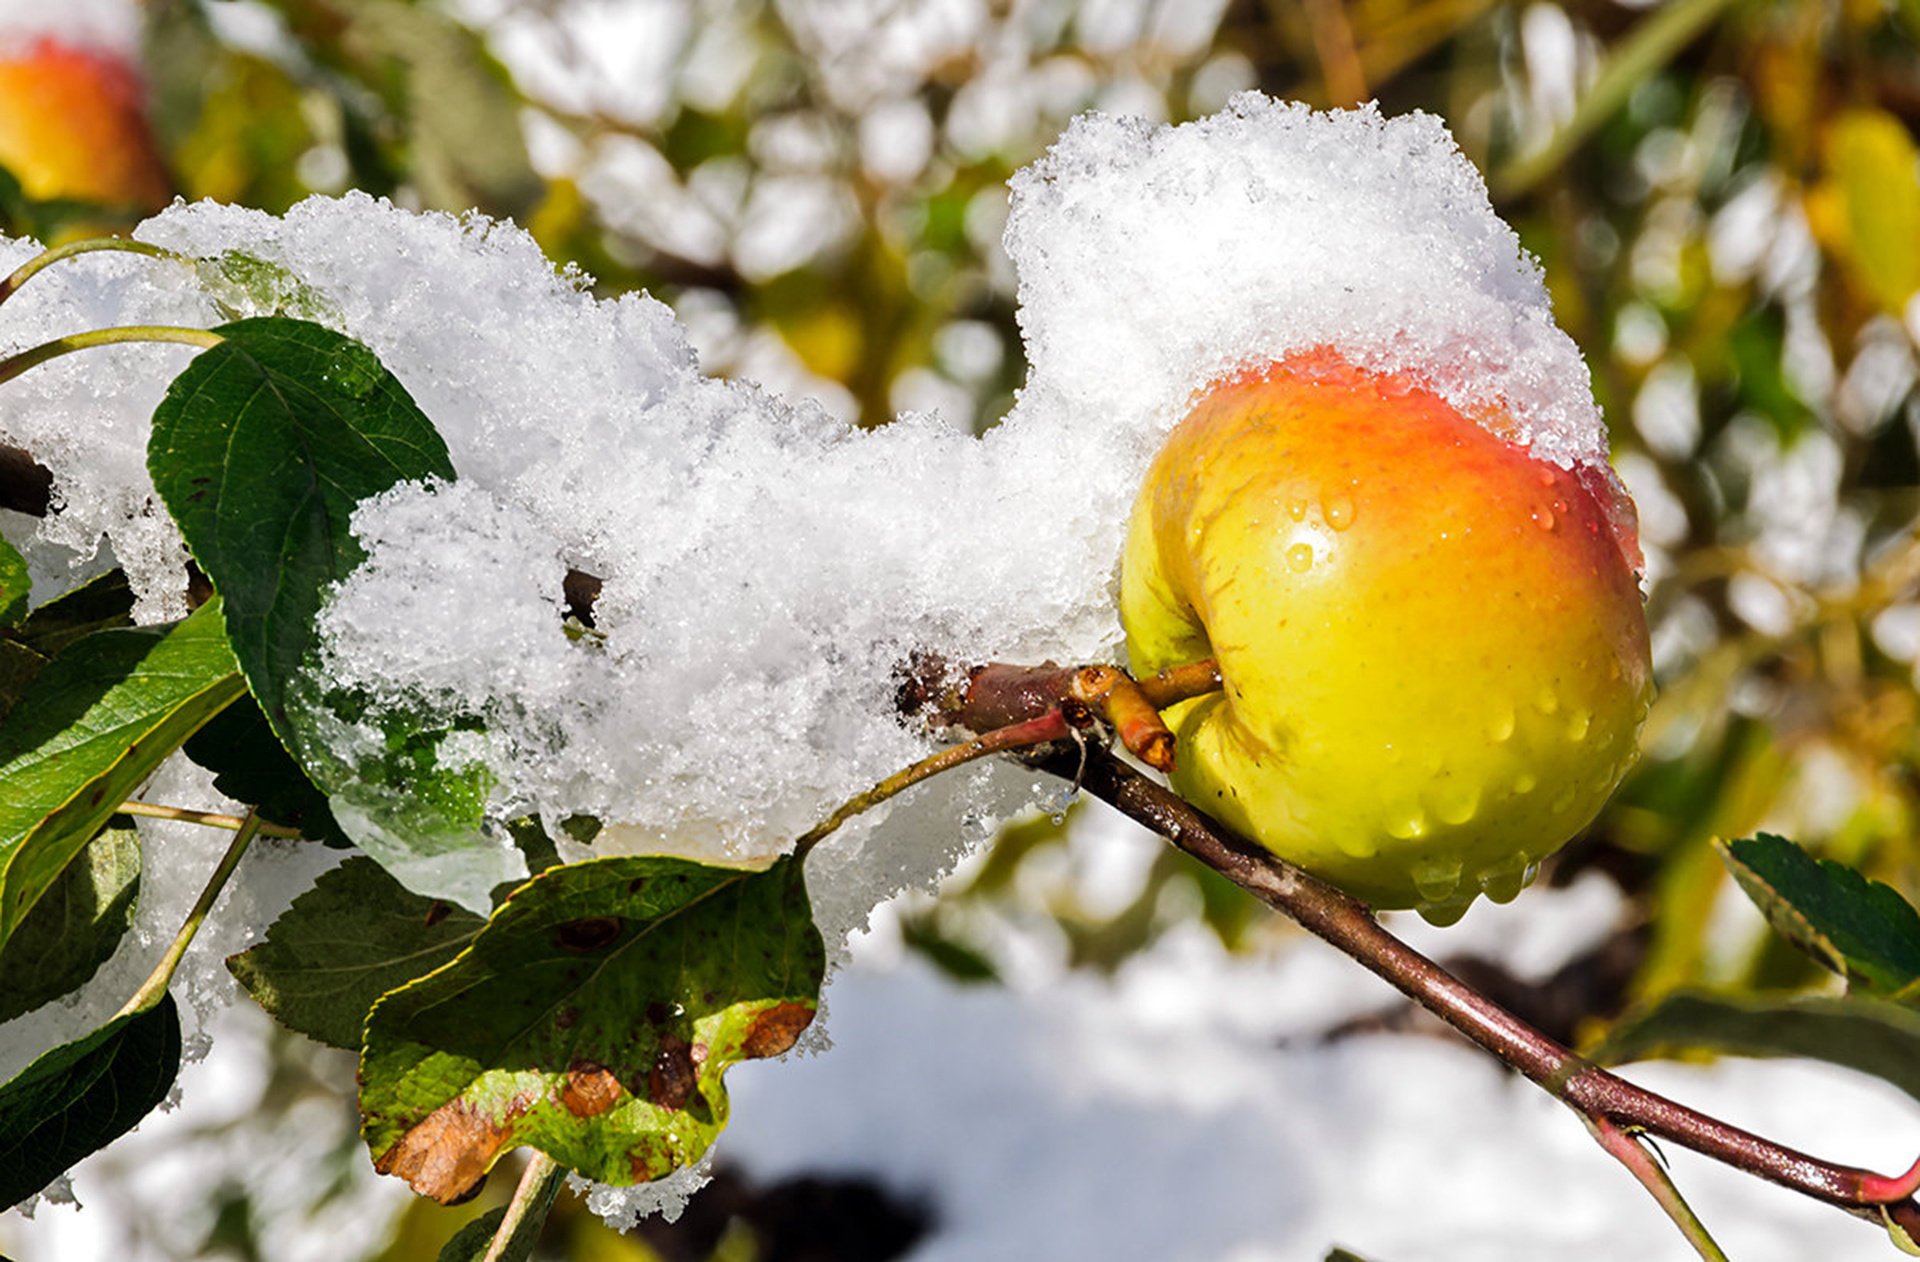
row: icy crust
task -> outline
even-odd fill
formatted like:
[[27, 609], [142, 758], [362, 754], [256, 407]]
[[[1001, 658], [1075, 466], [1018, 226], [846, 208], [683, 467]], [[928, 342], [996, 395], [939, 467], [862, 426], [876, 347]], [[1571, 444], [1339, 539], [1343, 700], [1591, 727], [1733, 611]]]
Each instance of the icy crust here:
[[[1540, 278], [1437, 119], [1362, 111], [1325, 115], [1243, 94], [1220, 116], [1174, 129], [1097, 116], [1079, 120], [1041, 163], [1017, 177], [1007, 242], [1017, 267], [1032, 374], [1014, 413], [982, 439], [931, 415], [863, 433], [808, 405], [703, 376], [672, 313], [644, 295], [598, 301], [511, 225], [404, 212], [361, 195], [307, 201], [282, 218], [215, 205], [177, 206], [141, 227], [142, 238], [200, 257], [237, 249], [282, 265], [324, 295], [323, 318], [370, 345], [447, 438], [458, 481], [400, 487], [361, 506], [353, 523], [370, 556], [323, 612], [321, 677], [397, 707], [464, 721], [443, 761], [484, 760], [496, 777], [493, 817], [591, 815], [609, 824], [591, 852], [667, 852], [732, 863], [767, 860], [844, 798], [925, 752], [927, 742], [893, 715], [893, 670], [915, 649], [971, 660], [1110, 660], [1122, 640], [1112, 593], [1125, 520], [1144, 466], [1199, 387], [1230, 369], [1324, 343], [1366, 366], [1410, 374], [1475, 416], [1502, 409], [1539, 456], [1603, 469], [1604, 437], [1575, 348], [1552, 324]], [[30, 551], [43, 576], [80, 565], [103, 535], [132, 575], [148, 620], [179, 613], [182, 553], [143, 469], [146, 418], [187, 351], [136, 347], [93, 351], [29, 373], [0, 394], [0, 435], [53, 467], [63, 510], [39, 525]], [[101, 324], [217, 322], [186, 268], [146, 259], [96, 258], [61, 264], [8, 305], [0, 332], [13, 347]], [[930, 833], [897, 825], [838, 843], [872, 877], [831, 895], [830, 932], [856, 922], [879, 896], [939, 871], [959, 831], [944, 821]], [[590, 634], [563, 625], [563, 581], [570, 569], [601, 580]], [[989, 811], [1017, 800], [1006, 786], [974, 804]]]
[[1077, 118], [1044, 158], [1016, 174], [1006, 241], [1019, 269], [1020, 323], [1034, 370], [1023, 406], [1151, 427], [1209, 381], [1312, 347], [1331, 346], [1362, 368], [1406, 374], [1495, 431], [1557, 465], [1606, 467], [1606, 435], [1577, 346], [1554, 323], [1540, 270], [1490, 204], [1480, 174], [1458, 149], [1441, 119], [1421, 112], [1387, 119], [1373, 106], [1329, 113], [1247, 92], [1216, 115], [1174, 128], [1094, 113]]

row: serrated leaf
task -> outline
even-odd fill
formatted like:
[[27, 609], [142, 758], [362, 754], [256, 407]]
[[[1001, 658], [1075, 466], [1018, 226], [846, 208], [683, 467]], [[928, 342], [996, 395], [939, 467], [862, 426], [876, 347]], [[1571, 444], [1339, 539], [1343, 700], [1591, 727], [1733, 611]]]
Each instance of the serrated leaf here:
[[701, 1156], [724, 1127], [729, 1110], [722, 1076], [732, 1063], [785, 1052], [814, 1015], [825, 962], [799, 863], [782, 859], [763, 873], [711, 868], [675, 859], [619, 857], [550, 869], [517, 890], [453, 963], [382, 998], [368, 1021], [360, 1078], [364, 1136], [380, 1171], [400, 1176], [425, 1195], [450, 1202], [472, 1188], [505, 1150], [529, 1144], [589, 1178], [618, 1185], [653, 1180]]
[[0, 1022], [7, 1021], [81, 987], [113, 953], [132, 920], [138, 894], [141, 860], [140, 841], [130, 817], [117, 817], [92, 839], [76, 861], [70, 863], [30, 911], [0, 953]]
[[447, 728], [434, 720], [369, 708], [363, 699], [334, 695], [307, 668], [316, 649], [315, 621], [329, 589], [364, 559], [349, 520], [358, 503], [408, 480], [455, 477], [445, 444], [398, 380], [361, 344], [313, 323], [265, 317], [220, 326], [224, 341], [194, 358], [156, 411], [149, 451], [149, 471], [195, 558], [225, 601], [230, 638], [251, 691], [277, 737], [330, 799], [334, 817], [353, 839], [411, 888], [484, 909], [492, 885], [523, 873], [516, 854], [484, 832], [481, 819], [489, 781], [484, 766], [448, 766], [437, 753]]
[[356, 856], [320, 876], [312, 889], [300, 895], [269, 929], [264, 942], [227, 959], [227, 967], [261, 1006], [287, 1027], [329, 1045], [358, 1051], [368, 1012], [382, 995], [443, 965], [465, 948], [486, 921], [477, 915], [408, 891], [370, 859]]
[[178, 1072], [182, 1042], [176, 1005], [171, 995], [163, 995], [155, 1007], [119, 1016], [91, 1034], [45, 1053], [0, 1089], [0, 1205], [11, 1206], [35, 1194], [82, 1159], [127, 1132], [166, 1097]]
[[15, 626], [25, 618], [29, 607], [30, 581], [26, 561], [9, 541], [0, 535], [0, 628]]
[[1920, 981], [1920, 914], [1897, 891], [1844, 865], [1812, 857], [1791, 841], [1767, 833], [1754, 838], [1724, 844], [1721, 855], [1740, 886], [1764, 913], [1776, 931], [1858, 987], [1884, 994], [1896, 993]]
[[215, 773], [214, 788], [223, 795], [256, 808], [264, 820], [299, 829], [303, 836], [341, 847], [352, 845], [333, 817], [327, 799], [283, 747], [250, 695], [229, 706], [185, 743], [184, 752], [200, 767]]
[[1740, 998], [1684, 991], [1668, 994], [1651, 1009], [1618, 1024], [1594, 1058], [1605, 1064], [1702, 1052], [1766, 1058], [1793, 1057], [1821, 1060], [1878, 1077], [1920, 1100], [1920, 1015], [1904, 1005], [1860, 996], [1836, 997]]
[[181, 622], [163, 627], [107, 630], [83, 639], [40, 672], [0, 726], [0, 886], [0, 945], [2, 949], [38, 900], [133, 791], [202, 724], [245, 691], [229, 649], [217, 600]]

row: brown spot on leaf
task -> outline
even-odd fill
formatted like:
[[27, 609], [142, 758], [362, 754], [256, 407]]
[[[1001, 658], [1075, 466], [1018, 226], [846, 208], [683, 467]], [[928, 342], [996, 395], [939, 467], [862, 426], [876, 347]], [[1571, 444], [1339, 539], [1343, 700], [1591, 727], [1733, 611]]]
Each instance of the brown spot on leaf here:
[[814, 1005], [796, 1001], [781, 1002], [760, 1014], [748, 1029], [742, 1047], [743, 1056], [750, 1059], [775, 1056], [789, 1049], [815, 1016]]
[[618, 1101], [624, 1089], [612, 1071], [596, 1062], [581, 1058], [570, 1063], [567, 1073], [567, 1082], [561, 1093], [560, 1104], [576, 1118], [594, 1117], [611, 1109]]
[[571, 1029], [578, 1021], [580, 1015], [579, 1008], [572, 1006], [565, 1006], [560, 1009], [556, 1015], [555, 1020], [556, 1026], [561, 1030]]
[[624, 920], [619, 917], [595, 917], [570, 921], [559, 925], [554, 932], [556, 941], [563, 949], [579, 952], [595, 951], [604, 948], [619, 937], [624, 927]]
[[418, 1192], [443, 1204], [454, 1204], [470, 1193], [485, 1177], [494, 1160], [511, 1136], [510, 1119], [525, 1111], [526, 1102], [517, 1096], [498, 1120], [482, 1113], [466, 1100], [454, 1099], [420, 1120], [374, 1162], [376, 1171], [402, 1178]]
[[665, 1025], [672, 1019], [672, 1009], [665, 1003], [657, 1000], [649, 1003], [645, 1010], [645, 1018], [648, 1023], [657, 1026]]
[[648, 1079], [649, 1099], [657, 1106], [671, 1110], [681, 1109], [694, 1090], [697, 1078], [689, 1044], [677, 1035], [668, 1034], [663, 1037]]
[[636, 877], [631, 880], [626, 888], [629, 895], [636, 895], [648, 884], [648, 878], [644, 877]]
[[431, 905], [426, 914], [424, 924], [428, 927], [433, 927], [444, 921], [451, 911], [450, 905], [444, 902], [435, 900]]

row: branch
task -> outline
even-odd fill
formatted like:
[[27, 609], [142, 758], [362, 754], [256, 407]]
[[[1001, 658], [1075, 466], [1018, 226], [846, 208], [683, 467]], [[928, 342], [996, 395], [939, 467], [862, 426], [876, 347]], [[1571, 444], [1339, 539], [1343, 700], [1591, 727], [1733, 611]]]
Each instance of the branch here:
[[1920, 1205], [1911, 1200], [1915, 1172], [1892, 1177], [1820, 1160], [1718, 1121], [1596, 1067], [1470, 988], [1386, 931], [1361, 902], [1228, 830], [1190, 804], [1099, 748], [1082, 752], [1055, 747], [1035, 762], [1043, 771], [1078, 780], [1085, 790], [1153, 830], [1346, 954], [1574, 1110], [1603, 1134], [1607, 1127], [1654, 1136], [1877, 1223], [1888, 1223], [1912, 1235], [1920, 1234]]

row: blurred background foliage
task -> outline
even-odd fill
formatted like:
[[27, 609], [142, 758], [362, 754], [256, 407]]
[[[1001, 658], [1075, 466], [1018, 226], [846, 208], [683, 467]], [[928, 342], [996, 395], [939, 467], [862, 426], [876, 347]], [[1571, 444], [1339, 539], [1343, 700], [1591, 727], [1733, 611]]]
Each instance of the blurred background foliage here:
[[[133, 119], [172, 192], [282, 210], [307, 194], [362, 189], [409, 206], [512, 216], [607, 294], [643, 288], [675, 306], [712, 373], [749, 376], [866, 426], [929, 408], [985, 429], [1007, 410], [1024, 374], [1011, 271], [998, 249], [1009, 174], [1040, 154], [1073, 114], [1091, 107], [1177, 121], [1213, 111], [1245, 87], [1334, 107], [1376, 98], [1386, 112], [1440, 113], [1545, 271], [1560, 320], [1586, 351], [1622, 474], [1639, 502], [1660, 697], [1645, 731], [1646, 757], [1599, 822], [1546, 868], [1549, 883], [1601, 871], [1625, 893], [1614, 937], [1545, 982], [1522, 983], [1465, 960], [1458, 967], [1547, 1028], [1587, 1047], [1628, 1032], [1669, 995], [1711, 996], [1659, 1048], [1749, 1044], [1714, 1021], [1821, 985], [1816, 966], [1769, 935], [1732, 886], [1711, 840], [1773, 829], [1919, 896], [1920, 566], [1915, 338], [1920, 338], [1920, 0], [1301, 0], [147, 0]], [[1235, 950], [1271, 950], [1293, 931], [1170, 851], [1124, 851], [1071, 808], [1009, 827], [936, 898], [917, 899], [903, 917], [906, 941], [958, 978], [989, 980], [1005, 970], [1003, 925], [1039, 926], [1075, 964], [1108, 969], [1196, 914]], [[157, 200], [142, 158], [117, 191], [30, 177], [33, 159], [4, 120], [25, 99], [0, 67], [0, 217], [10, 231], [54, 236], [129, 224]], [[692, 1249], [566, 1230], [576, 1257], [794, 1257], [765, 1225]], [[244, 1205], [209, 1229], [244, 1234]]]

